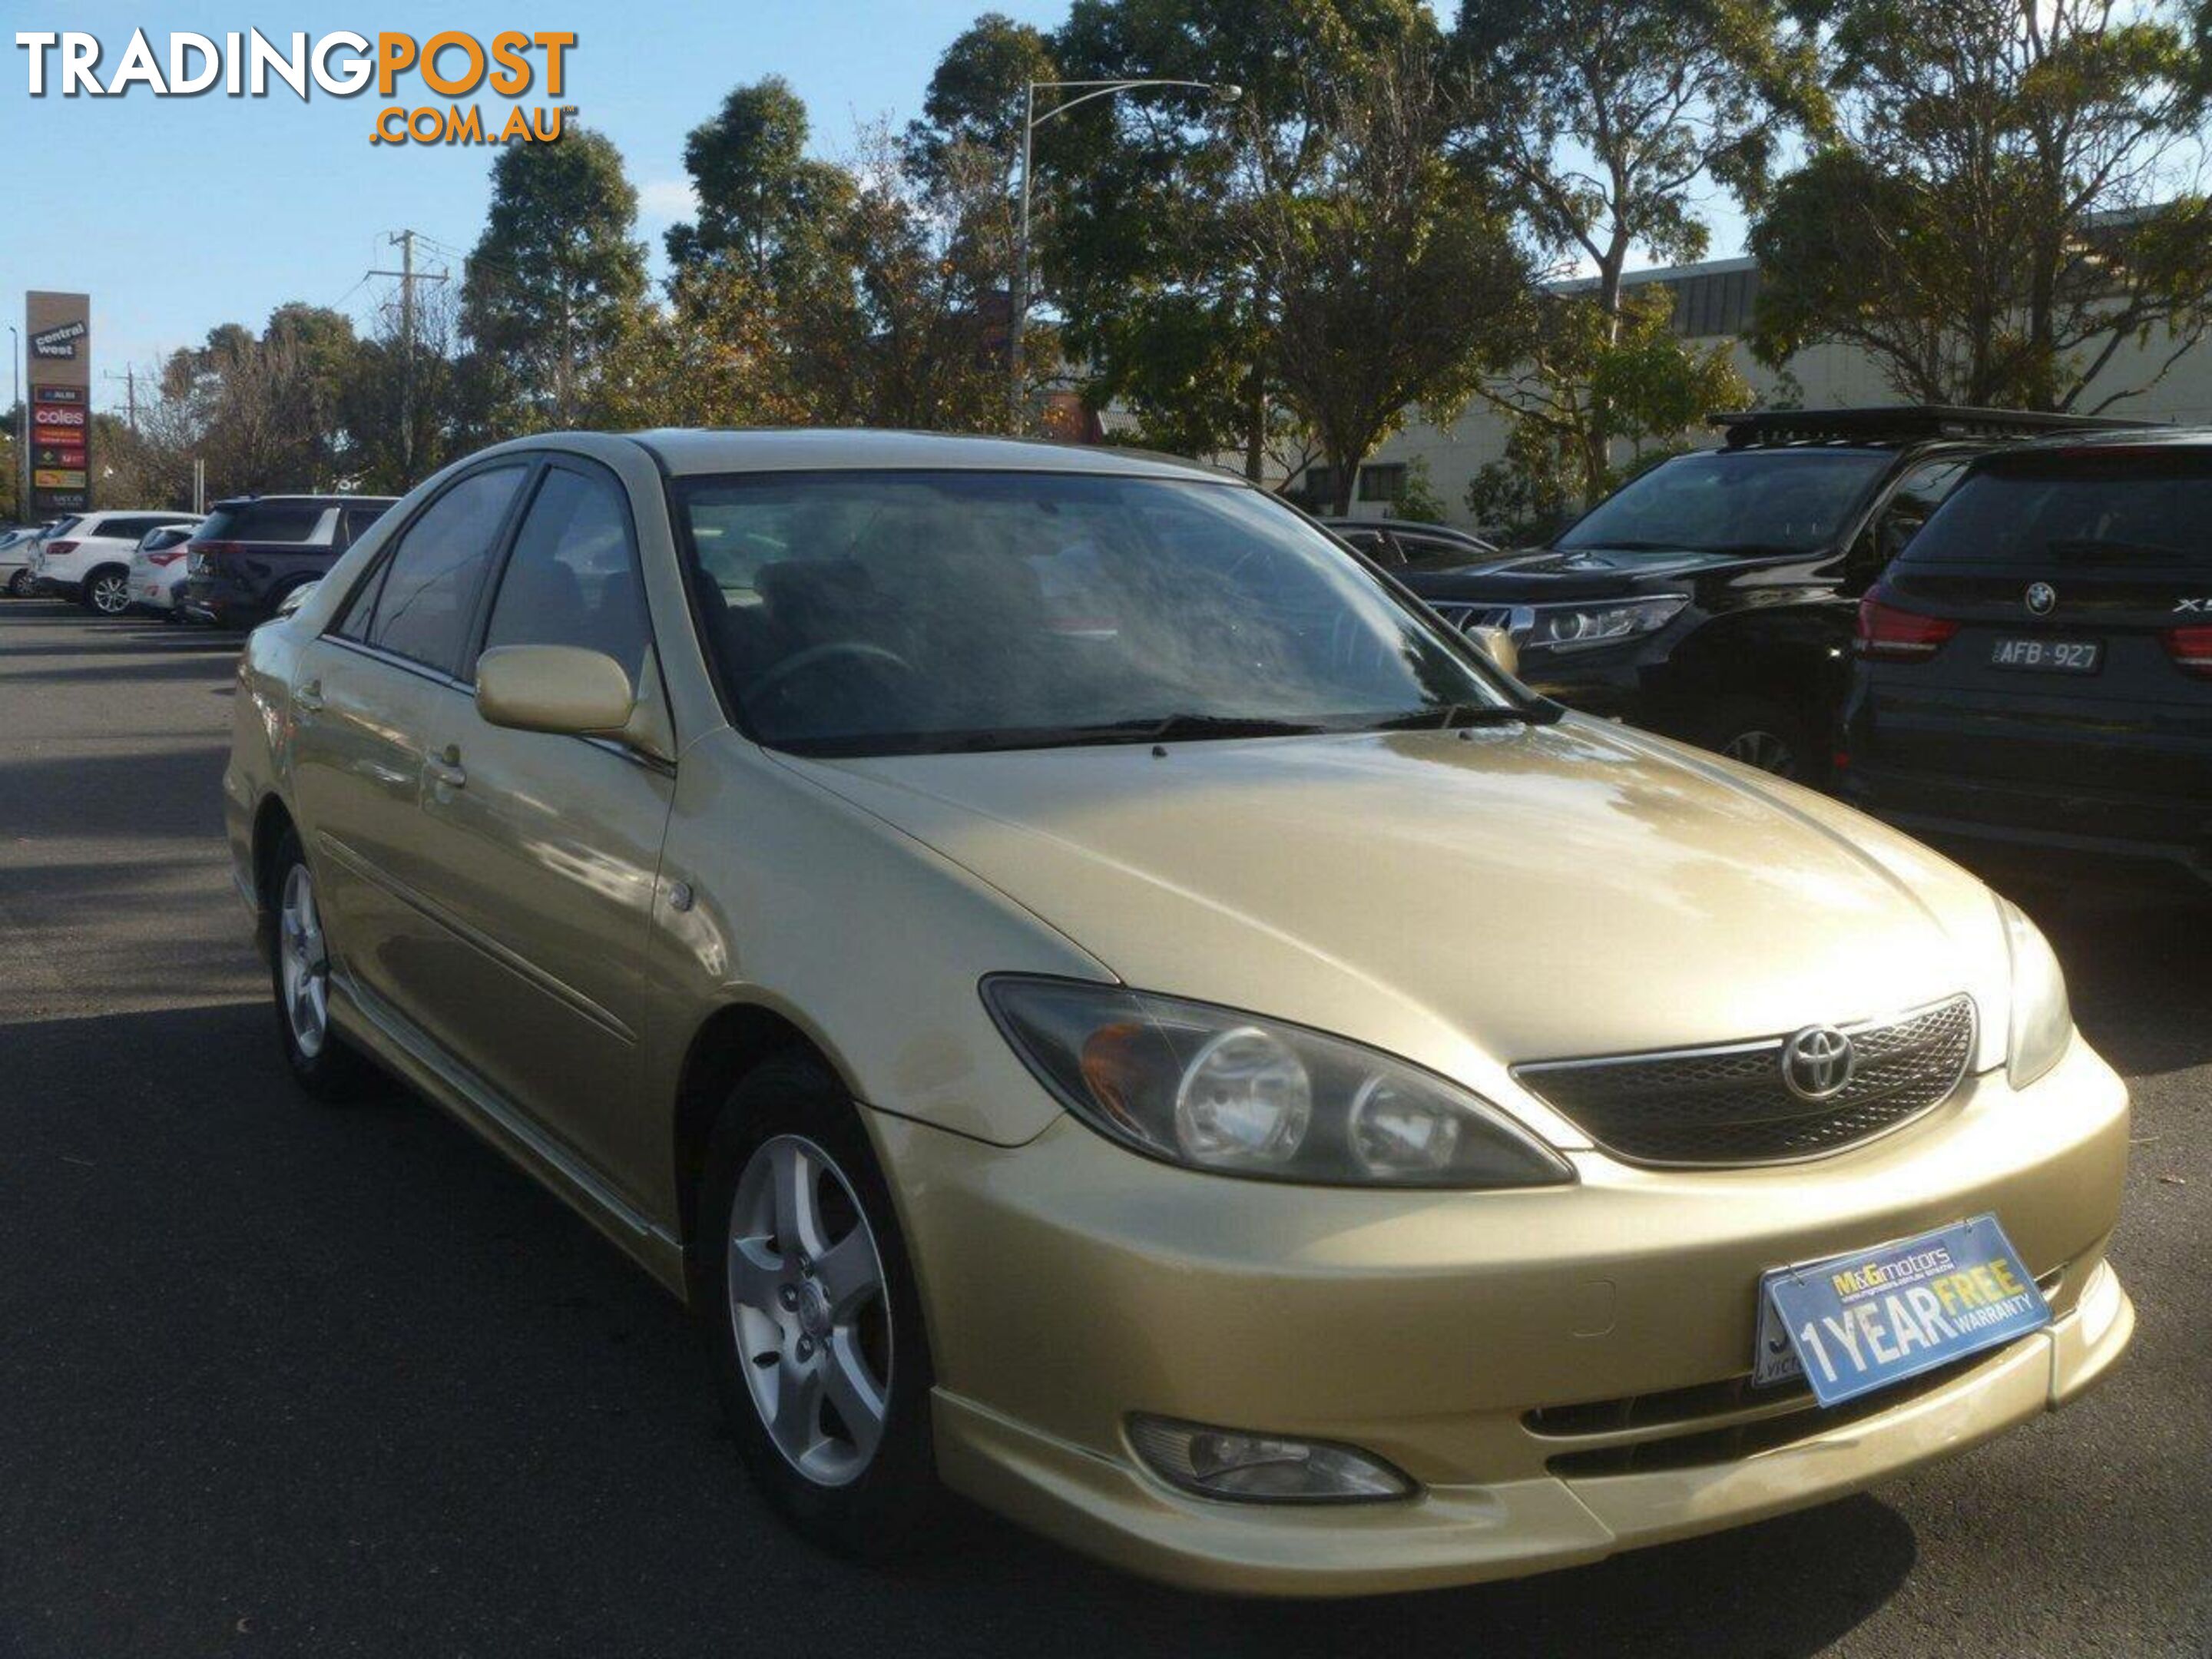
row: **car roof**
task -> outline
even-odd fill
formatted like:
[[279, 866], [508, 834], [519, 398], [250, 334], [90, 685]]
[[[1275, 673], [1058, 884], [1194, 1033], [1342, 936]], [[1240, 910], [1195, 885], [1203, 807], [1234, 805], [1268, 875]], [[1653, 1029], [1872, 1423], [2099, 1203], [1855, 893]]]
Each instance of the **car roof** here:
[[2123, 431], [2084, 432], [2049, 437], [2008, 447], [2002, 453], [2007, 456], [2205, 449], [2212, 447], [2212, 427], [2142, 427]]
[[2056, 432], [2085, 433], [2097, 429], [2142, 431], [2149, 423], [2140, 419], [1937, 404], [1913, 404], [1796, 410], [1760, 410], [1711, 414], [1707, 423], [1723, 431], [1729, 449], [1846, 443], [1887, 448], [1947, 439], [1986, 441], [2033, 438]]
[[1079, 473], [1121, 477], [1243, 481], [1236, 475], [1212, 465], [1134, 450], [1017, 439], [860, 428], [727, 430], [666, 428], [628, 434], [653, 454], [666, 471], [676, 477], [753, 471], [937, 470]]
[[220, 499], [210, 504], [210, 511], [258, 505], [291, 503], [310, 503], [325, 506], [368, 505], [392, 505], [398, 500], [397, 496], [334, 493], [272, 494], [242, 495]]
[[1425, 521], [1389, 518], [1363, 519], [1324, 517], [1317, 521], [1332, 529], [1376, 529], [1414, 534], [1432, 534], [1455, 539], [1473, 541], [1484, 539], [1474, 532], [1457, 527]]

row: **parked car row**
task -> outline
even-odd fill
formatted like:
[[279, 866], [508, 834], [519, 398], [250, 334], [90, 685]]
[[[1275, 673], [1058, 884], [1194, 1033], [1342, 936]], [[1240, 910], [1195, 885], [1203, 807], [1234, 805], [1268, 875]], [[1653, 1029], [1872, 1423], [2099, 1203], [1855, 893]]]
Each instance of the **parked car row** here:
[[314, 581], [397, 498], [349, 495], [293, 495], [240, 497], [217, 502], [205, 516], [175, 511], [103, 510], [66, 518], [24, 534], [14, 545], [0, 538], [0, 585], [16, 598], [39, 593], [68, 599], [101, 616], [119, 617], [136, 610], [228, 627], [249, 627], [274, 615], [291, 593]]
[[1666, 460], [1633, 479], [1540, 550], [1394, 572], [1454, 626], [1504, 631], [1525, 683], [1564, 702], [1687, 740], [1770, 773], [1828, 787], [1918, 834], [1982, 851], [2080, 852], [2212, 877], [2212, 434], [2079, 417], [1928, 407], [1724, 416], [1725, 447]]

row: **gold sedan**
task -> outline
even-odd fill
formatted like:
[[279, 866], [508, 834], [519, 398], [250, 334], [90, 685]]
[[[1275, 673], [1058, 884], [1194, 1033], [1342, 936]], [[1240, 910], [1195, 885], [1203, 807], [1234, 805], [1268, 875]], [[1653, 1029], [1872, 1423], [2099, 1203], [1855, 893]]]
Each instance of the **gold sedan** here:
[[548, 435], [486, 451], [422, 485], [349, 551], [300, 611], [250, 639], [225, 789], [237, 880], [269, 956], [285, 1057], [311, 1093], [342, 1095], [370, 1060], [415, 1085], [553, 1189], [697, 1311], [744, 1462], [779, 1510], [815, 1538], [873, 1554], [922, 1539], [947, 1488], [1139, 1572], [1225, 1590], [1337, 1594], [1458, 1583], [1559, 1566], [1818, 1502], [1960, 1449], [2078, 1396], [2125, 1348], [2135, 1316], [2105, 1257], [2127, 1154], [2124, 1088], [2074, 1031], [2058, 966], [2027, 918], [1926, 848], [1813, 793], [1532, 696], [1481, 650], [1269, 495], [1182, 463], [1096, 451], [898, 434]]

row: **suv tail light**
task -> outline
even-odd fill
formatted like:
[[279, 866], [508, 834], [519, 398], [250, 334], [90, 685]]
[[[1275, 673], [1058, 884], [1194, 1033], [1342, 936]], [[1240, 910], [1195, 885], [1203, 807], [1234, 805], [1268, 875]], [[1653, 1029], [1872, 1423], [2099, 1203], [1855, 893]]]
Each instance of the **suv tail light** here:
[[58, 540], [47, 543], [43, 550], [47, 556], [57, 556], [74, 552], [80, 544], [75, 540]]
[[2166, 629], [2161, 635], [2162, 643], [2175, 664], [2185, 672], [2198, 677], [2212, 678], [2212, 625], [2191, 625]]
[[182, 546], [150, 553], [146, 556], [148, 562], [159, 567], [166, 568], [185, 556], [185, 550]]
[[1860, 656], [1903, 660], [1926, 659], [1960, 630], [1957, 620], [1926, 616], [1902, 609], [1870, 593], [1860, 601], [1854, 647]]

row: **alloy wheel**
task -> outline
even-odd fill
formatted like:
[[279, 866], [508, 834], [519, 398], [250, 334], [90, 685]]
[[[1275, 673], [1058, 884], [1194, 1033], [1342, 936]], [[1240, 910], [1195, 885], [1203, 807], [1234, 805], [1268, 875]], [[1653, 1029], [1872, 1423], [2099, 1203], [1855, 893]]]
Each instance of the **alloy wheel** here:
[[97, 576], [91, 585], [90, 598], [93, 608], [101, 615], [112, 617], [120, 615], [127, 610], [130, 603], [127, 578], [111, 572]]
[[27, 568], [19, 569], [11, 576], [9, 586], [9, 592], [18, 599], [29, 597], [32, 591], [32, 577]]
[[1754, 728], [1740, 732], [1728, 740], [1720, 751], [1726, 757], [1767, 773], [1787, 779], [1797, 776], [1800, 764], [1795, 747], [1788, 738], [1774, 732]]
[[280, 908], [277, 946], [286, 1018], [294, 1042], [305, 1059], [313, 1060], [321, 1053], [328, 1034], [328, 955], [311, 877], [304, 863], [295, 863], [286, 876]]
[[851, 1182], [822, 1146], [801, 1136], [779, 1133], [754, 1150], [738, 1178], [726, 1229], [728, 1301], [737, 1355], [759, 1419], [782, 1456], [806, 1480], [825, 1487], [848, 1485], [866, 1472], [883, 1441], [890, 1407], [892, 1331], [883, 1261]]

